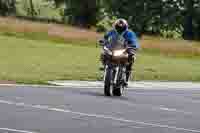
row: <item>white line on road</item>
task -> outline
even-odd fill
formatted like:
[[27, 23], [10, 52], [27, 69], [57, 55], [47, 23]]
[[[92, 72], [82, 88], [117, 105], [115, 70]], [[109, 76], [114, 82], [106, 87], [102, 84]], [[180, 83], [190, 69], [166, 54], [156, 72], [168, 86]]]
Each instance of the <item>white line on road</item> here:
[[[136, 81], [134, 82], [130, 82], [129, 85], [129, 89], [139, 88], [146, 89], [157, 89], [161, 90], [170, 89], [185, 89], [183, 88], [191, 89], [200, 90], [200, 83], [186, 82], [158, 82], [152, 81], [154, 82], [146, 81]], [[87, 87], [103, 87], [103, 82], [101, 81], [50, 81], [47, 83], [54, 85], [64, 86], [69, 87], [69, 86], [74, 87], [80, 87], [78, 86]]]
[[[129, 90], [141, 89], [146, 90], [171, 90], [169, 89], [178, 90], [187, 90], [200, 91], [200, 83], [181, 82], [142, 82], [138, 81], [140, 82], [131, 82], [129, 85], [128, 91]], [[92, 82], [88, 81], [49, 81], [48, 83], [52, 85], [35, 85], [17, 84], [0, 84], [0, 86], [17, 87], [36, 87], [45, 88], [43, 87], [50, 88], [64, 88], [68, 87], [73, 88], [83, 88], [94, 89], [103, 88], [103, 82], [99, 81], [100, 82], [96, 81]]]
[[188, 112], [180, 110], [174, 109], [176, 108], [170, 108], [162, 107], [158, 109], [165, 111], [174, 112], [180, 113], [187, 114], [189, 115], [190, 114], [194, 114], [192, 112]]
[[0, 128], [0, 130], [9, 131], [21, 133], [38, 133], [36, 132], [29, 131], [21, 130], [14, 129], [6, 128]]
[[[69, 113], [82, 116], [88, 117], [92, 117], [100, 119], [107, 119], [117, 121], [128, 123], [133, 123], [146, 126], [150, 126], [156, 128], [164, 128], [171, 129], [179, 131], [184, 131], [196, 133], [200, 133], [200, 130], [196, 130], [184, 128], [181, 128], [173, 126], [159, 124], [155, 123], [151, 123], [138, 121], [130, 120], [123, 118], [119, 118], [111, 116], [102, 115], [98, 114], [93, 114], [78, 112], [56, 108], [52, 108], [47, 106], [39, 105], [34, 105], [22, 103], [18, 103], [13, 101], [9, 101], [1, 100], [0, 101], [1, 104], [5, 104], [12, 105], [20, 107], [27, 107], [43, 110], [54, 111], [56, 112]], [[24, 133], [35, 133], [33, 132], [21, 132]]]

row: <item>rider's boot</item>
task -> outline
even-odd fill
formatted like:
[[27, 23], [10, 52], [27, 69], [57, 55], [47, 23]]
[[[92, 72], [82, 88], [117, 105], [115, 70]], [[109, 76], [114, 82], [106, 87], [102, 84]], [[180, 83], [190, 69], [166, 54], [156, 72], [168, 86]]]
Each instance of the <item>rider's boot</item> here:
[[125, 87], [128, 87], [128, 83], [130, 78], [131, 72], [129, 71], [130, 72], [126, 72], [126, 76]]
[[128, 87], [128, 83], [131, 76], [133, 63], [134, 63], [135, 59], [133, 56], [129, 56], [129, 64], [126, 68], [126, 78], [125, 87]]

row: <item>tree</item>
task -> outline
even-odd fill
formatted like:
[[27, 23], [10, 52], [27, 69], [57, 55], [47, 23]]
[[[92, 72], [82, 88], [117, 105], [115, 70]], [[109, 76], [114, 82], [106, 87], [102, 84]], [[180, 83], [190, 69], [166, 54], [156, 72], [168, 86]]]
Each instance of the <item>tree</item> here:
[[39, 3], [36, 2], [38, 1], [30, 0], [22, 0], [23, 5], [25, 12], [26, 10], [26, 14], [29, 18], [30, 17], [34, 18], [39, 15], [39, 11], [40, 12], [38, 7]]
[[184, 32], [183, 37], [186, 39], [191, 40], [197, 38], [195, 39], [200, 39], [200, 1], [198, 0], [185, 0], [185, 12], [184, 16], [185, 14], [184, 28]]
[[171, 32], [173, 34], [174, 30], [177, 34], [181, 34], [182, 30], [182, 24], [183, 20], [182, 11], [184, 5], [183, 4], [182, 0], [108, 0], [109, 5], [109, 11], [107, 12], [111, 12], [111, 16], [113, 15], [115, 16], [124, 18], [128, 20], [132, 29], [140, 34], [145, 33], [156, 34], [160, 34], [164, 31]]
[[159, 19], [160, 21], [161, 4], [161, 0], [108, 0], [109, 7], [108, 12], [111, 12], [111, 16], [113, 15], [118, 17], [119, 18], [124, 18], [128, 20], [132, 29], [139, 34], [146, 32], [156, 33], [157, 32], [158, 32], [157, 26], [158, 28], [160, 24]]
[[0, 15], [7, 16], [8, 15], [15, 14], [16, 13], [16, 9], [15, 4], [16, 6], [16, 0], [0, 0]]
[[30, 6], [30, 13], [33, 18], [35, 16], [35, 12], [34, 5], [32, 0], [29, 0]]
[[195, 35], [196, 39], [199, 39], [200, 41], [200, 1], [198, 0], [196, 0], [194, 6], [195, 11], [194, 12], [194, 25]]
[[90, 27], [91, 25], [95, 25], [97, 21], [98, 11], [99, 10], [98, 3], [99, 0], [66, 0], [54, 0], [56, 4], [56, 6], [58, 6], [62, 3], [65, 3], [66, 7], [64, 15], [68, 18], [68, 22], [71, 24], [87, 27]]
[[194, 37], [194, 30], [193, 23], [194, 7], [194, 0], [184, 0], [185, 4], [185, 15], [184, 26], [184, 30], [183, 35], [184, 39], [192, 40]]

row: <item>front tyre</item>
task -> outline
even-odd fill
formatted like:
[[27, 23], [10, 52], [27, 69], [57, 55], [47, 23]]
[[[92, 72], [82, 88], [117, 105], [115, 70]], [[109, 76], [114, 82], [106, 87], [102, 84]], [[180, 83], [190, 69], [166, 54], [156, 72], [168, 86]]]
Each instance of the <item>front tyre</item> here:
[[106, 68], [105, 77], [105, 79], [104, 83], [105, 81], [104, 86], [104, 92], [105, 96], [111, 96], [112, 90], [112, 69], [108, 68]]
[[116, 96], [122, 96], [124, 92], [124, 88], [125, 87], [121, 86], [120, 87], [113, 89], [113, 95]]
[[122, 70], [123, 69], [119, 69], [118, 75], [116, 75], [118, 80], [117, 79], [117, 83], [114, 87], [113, 92], [112, 92], [114, 96], [122, 96], [124, 92], [124, 80], [123, 82], [124, 75], [122, 74], [124, 74]]

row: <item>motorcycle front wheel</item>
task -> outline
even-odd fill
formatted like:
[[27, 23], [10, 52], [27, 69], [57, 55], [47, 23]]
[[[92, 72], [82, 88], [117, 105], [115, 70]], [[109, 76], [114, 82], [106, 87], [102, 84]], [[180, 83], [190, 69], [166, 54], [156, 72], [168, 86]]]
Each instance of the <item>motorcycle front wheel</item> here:
[[113, 89], [113, 96], [122, 96], [124, 92], [124, 87], [122, 86], [118, 87]]
[[105, 96], [111, 96], [112, 94], [112, 76], [113, 78], [112, 74], [113, 76], [112, 69], [107, 67], [105, 71], [105, 75], [104, 88], [104, 92]]
[[122, 96], [124, 92], [124, 88], [125, 90], [123, 83], [124, 82], [123, 79], [123, 73], [122, 69], [120, 69], [118, 75], [116, 75], [118, 78], [117, 83], [114, 87], [113, 90], [112, 94], [113, 92], [113, 96]]

